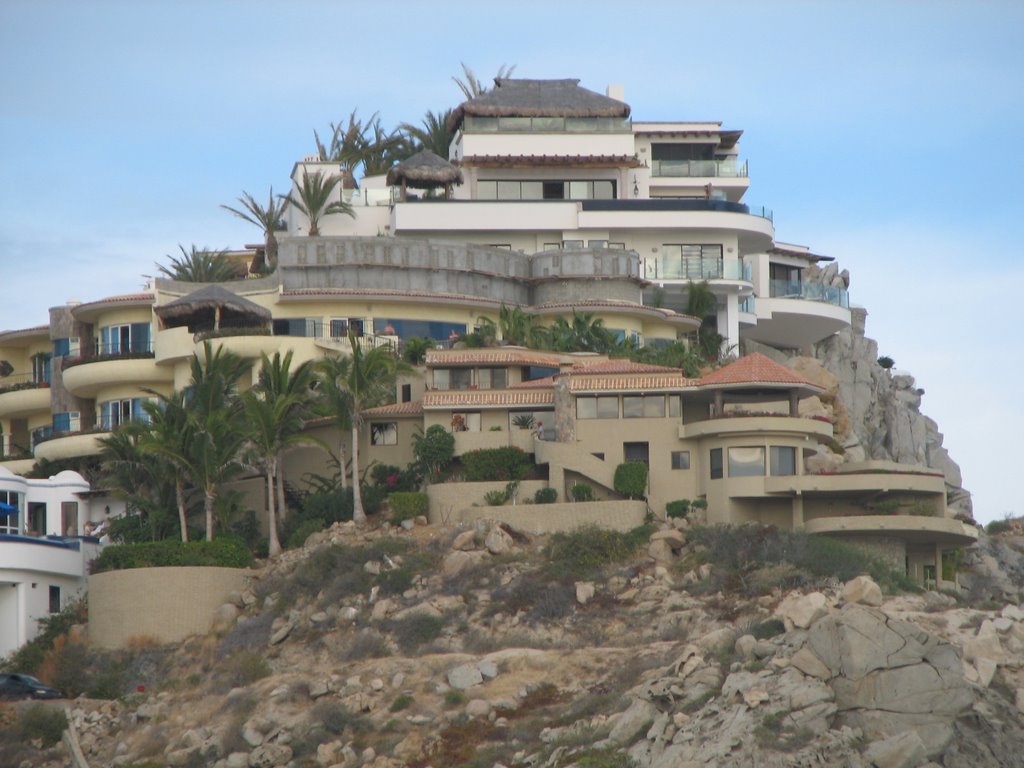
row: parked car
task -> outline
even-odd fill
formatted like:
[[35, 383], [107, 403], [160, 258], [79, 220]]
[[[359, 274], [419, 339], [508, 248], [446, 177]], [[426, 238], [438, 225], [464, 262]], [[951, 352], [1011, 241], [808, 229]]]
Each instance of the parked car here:
[[63, 698], [63, 694], [58, 690], [46, 685], [33, 676], [22, 674], [16, 674], [0, 673], [0, 699], [22, 699], [26, 698], [37, 699], [56, 699]]

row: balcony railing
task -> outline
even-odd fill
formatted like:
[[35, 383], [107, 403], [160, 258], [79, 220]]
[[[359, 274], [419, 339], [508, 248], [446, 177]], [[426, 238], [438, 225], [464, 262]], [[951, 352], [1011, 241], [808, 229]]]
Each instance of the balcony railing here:
[[95, 354], [90, 356], [68, 357], [61, 358], [62, 370], [83, 364], [116, 360], [153, 358], [155, 355], [152, 340], [128, 345], [107, 345], [97, 344]]
[[815, 301], [825, 303], [844, 308], [849, 308], [849, 298], [847, 290], [818, 283], [805, 283], [797, 281], [775, 280], [770, 280], [769, 288], [771, 298], [788, 298]]
[[746, 161], [739, 165], [736, 158], [722, 160], [652, 160], [652, 176], [657, 177], [736, 178], [748, 177], [748, 167]]
[[756, 310], [755, 305], [755, 297], [751, 295], [740, 299], [739, 298], [738, 307], [739, 312], [754, 314]]
[[23, 374], [13, 374], [0, 378], [0, 394], [14, 391], [39, 388], [45, 388], [50, 386], [48, 381], [42, 380], [37, 380], [34, 374], [28, 373]]
[[752, 278], [752, 271], [750, 265], [739, 261], [726, 261], [722, 258], [663, 256], [662, 257], [645, 259], [645, 280], [692, 280], [697, 281], [718, 279], [739, 280], [750, 282]]

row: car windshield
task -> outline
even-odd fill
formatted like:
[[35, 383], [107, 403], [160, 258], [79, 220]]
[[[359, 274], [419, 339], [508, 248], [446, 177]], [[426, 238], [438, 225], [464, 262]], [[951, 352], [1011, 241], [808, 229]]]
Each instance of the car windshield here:
[[11, 675], [12, 680], [36, 687], [44, 687], [44, 684], [33, 676], [22, 674]]

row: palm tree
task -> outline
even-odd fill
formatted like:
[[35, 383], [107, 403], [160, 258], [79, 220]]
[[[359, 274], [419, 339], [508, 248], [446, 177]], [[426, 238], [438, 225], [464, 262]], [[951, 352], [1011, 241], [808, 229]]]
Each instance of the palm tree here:
[[593, 313], [581, 312], [574, 309], [571, 322], [561, 317], [557, 318], [550, 330], [549, 344], [553, 350], [566, 352], [583, 351], [606, 353], [616, 348], [616, 341], [612, 333], [605, 327], [602, 318], [595, 319]]
[[350, 417], [352, 444], [353, 519], [357, 522], [364, 522], [366, 517], [362, 502], [359, 480], [359, 431], [364, 421], [362, 414], [364, 410], [389, 401], [393, 399], [395, 378], [398, 373], [411, 370], [407, 364], [396, 359], [388, 349], [381, 347], [366, 350], [355, 336], [350, 334], [349, 339], [352, 349], [351, 356], [337, 361], [337, 377], [327, 383], [327, 389], [337, 389], [339, 399], [345, 402]]
[[308, 173], [304, 172], [301, 185], [283, 199], [309, 218], [309, 236], [314, 237], [320, 234], [318, 224], [323, 216], [339, 213], [344, 213], [354, 218], [355, 214], [351, 205], [342, 201], [331, 201], [330, 197], [341, 180], [340, 176], [332, 175], [325, 178], [321, 172]]
[[237, 208], [222, 204], [220, 207], [250, 223], [263, 229], [265, 241], [265, 257], [267, 266], [271, 271], [277, 267], [278, 243], [274, 232], [284, 229], [282, 218], [287, 207], [288, 203], [287, 199], [275, 198], [271, 186], [266, 207], [261, 206], [248, 192], [244, 191], [238, 201], [241, 207]]
[[192, 432], [188, 447], [189, 464], [194, 483], [203, 491], [206, 522], [206, 540], [213, 540], [214, 510], [220, 485], [237, 475], [241, 470], [239, 458], [246, 436], [241, 417], [242, 404], [237, 395], [237, 383], [249, 366], [245, 360], [220, 346], [214, 351], [210, 342], [205, 341], [202, 356], [194, 354], [191, 363], [191, 380], [184, 401], [188, 409]]
[[169, 254], [165, 257], [171, 261], [170, 266], [156, 265], [163, 275], [173, 280], [188, 282], [223, 282], [237, 279], [242, 276], [238, 267], [229, 260], [226, 254], [226, 250], [212, 251], [206, 248], [199, 249], [193, 244], [188, 251], [183, 245], [179, 244], [182, 255], [180, 259]]
[[318, 413], [333, 420], [339, 432], [338, 461], [340, 472], [340, 486], [343, 491], [347, 488], [347, 456], [346, 441], [351, 439], [352, 424], [351, 415], [351, 403], [346, 389], [338, 384], [347, 375], [348, 359], [343, 357], [326, 356], [317, 363], [316, 370], [317, 375], [319, 400], [316, 405]]
[[687, 304], [684, 313], [701, 319], [702, 323], [697, 335], [698, 346], [706, 360], [713, 361], [717, 360], [721, 357], [724, 337], [705, 322], [709, 316], [714, 316], [717, 308], [717, 300], [707, 281], [696, 282], [690, 281], [687, 290]]
[[140, 444], [148, 428], [145, 424], [133, 421], [125, 424], [116, 430], [99, 438], [101, 463], [106, 481], [117, 496], [125, 501], [129, 510], [137, 513], [152, 540], [162, 539], [173, 531], [173, 517], [165, 512], [174, 505], [174, 487], [168, 464], [160, 458], [144, 451]]
[[147, 400], [142, 406], [147, 416], [148, 423], [132, 422], [131, 424], [143, 427], [139, 441], [139, 448], [143, 453], [155, 456], [164, 461], [168, 467], [173, 480], [181, 539], [188, 542], [186, 492], [186, 481], [191, 471], [189, 448], [193, 437], [193, 429], [185, 403], [185, 394], [176, 390], [168, 397], [151, 390], [144, 391], [157, 397], [157, 401]]
[[384, 129], [378, 116], [374, 121], [367, 125], [367, 132], [372, 132], [372, 136], [364, 136], [364, 143], [360, 158], [365, 176], [384, 175], [401, 158], [407, 156], [404, 138], [400, 132], [396, 131], [389, 132]]
[[263, 353], [260, 377], [256, 386], [246, 392], [243, 397], [246, 419], [250, 433], [249, 439], [250, 449], [266, 473], [269, 540], [269, 553], [276, 556], [281, 550], [277, 529], [278, 510], [283, 521], [285, 514], [285, 508], [282, 462], [284, 452], [291, 446], [314, 441], [312, 437], [301, 434], [308, 407], [313, 365], [307, 360], [291, 371], [292, 352], [288, 351], [284, 358], [276, 351], [272, 359]]
[[508, 307], [503, 304], [500, 308], [498, 325], [503, 340], [510, 344], [536, 348], [542, 346], [544, 332], [537, 322], [536, 316], [526, 312], [520, 307]]
[[406, 136], [410, 143], [410, 155], [423, 149], [431, 151], [443, 158], [449, 158], [449, 148], [453, 135], [448, 128], [448, 122], [452, 112], [450, 108], [442, 112], [435, 113], [430, 111], [426, 112], [422, 121], [422, 127], [413, 125], [409, 123], [403, 123], [398, 127]]
[[375, 121], [379, 124], [378, 113], [374, 113], [365, 123], [357, 117], [357, 110], [353, 110], [348, 117], [348, 123], [330, 124], [331, 140], [326, 146], [322, 143], [316, 130], [313, 131], [319, 161], [338, 163], [342, 172], [343, 188], [354, 189], [358, 187], [356, 180], [356, 170], [363, 161], [368, 141], [366, 134]]
[[[464, 63], [461, 63], [464, 80], [457, 77], [452, 77], [452, 79], [460, 89], [467, 100], [476, 98], [488, 92], [490, 88], [484, 86], [476, 77], [472, 69]], [[509, 66], [503, 64], [499, 69], [494, 80], [510, 78], [515, 69], [515, 65]]]

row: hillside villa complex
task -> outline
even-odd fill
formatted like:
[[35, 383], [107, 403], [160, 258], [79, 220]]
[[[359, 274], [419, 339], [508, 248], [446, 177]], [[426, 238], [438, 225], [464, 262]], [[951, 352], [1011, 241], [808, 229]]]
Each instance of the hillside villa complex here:
[[[775, 240], [772, 212], [746, 203], [749, 180], [737, 132], [714, 122], [641, 122], [632, 120], [620, 86], [601, 94], [580, 87], [577, 80], [506, 80], [454, 110], [448, 159], [422, 152], [382, 175], [334, 191], [356, 214], [324, 216], [312, 237], [309, 220], [293, 205], [287, 209], [276, 269], [271, 275], [211, 285], [153, 279], [144, 292], [52, 307], [48, 325], [0, 332], [0, 429], [2, 437], [0, 500], [19, 510], [0, 521], [0, 578], [7, 551], [31, 513], [28, 492], [3, 483], [35, 462], [95, 454], [98, 438], [140, 414], [146, 388], [165, 394], [188, 385], [190, 360], [216, 325], [216, 343], [254, 363], [242, 386], [253, 383], [261, 352], [292, 351], [297, 361], [350, 351], [350, 334], [358, 344], [400, 346], [413, 336], [436, 340], [419, 375], [401, 380], [394, 403], [368, 411], [360, 449], [363, 460], [403, 466], [412, 460], [412, 435], [435, 424], [455, 432], [456, 452], [511, 445], [531, 454], [546, 480], [523, 481], [521, 500], [545, 485], [558, 491], [555, 505], [486, 507], [481, 484], [454, 482], [428, 486], [431, 520], [456, 523], [487, 515], [540, 531], [557, 520], [624, 526], [638, 524], [649, 508], [658, 517], [674, 499], [705, 500], [708, 523], [760, 522], [867, 543], [921, 582], [943, 583], [943, 554], [976, 541], [977, 531], [947, 510], [945, 479], [937, 470], [888, 462], [822, 461], [836, 443], [833, 422], [821, 414], [821, 387], [763, 355], [750, 354], [695, 379], [675, 369], [584, 353], [561, 353], [500, 344], [476, 349], [448, 343], [489, 320], [497, 324], [501, 307], [519, 308], [545, 324], [590, 312], [619, 338], [647, 346], [689, 339], [703, 324], [715, 328], [731, 351], [747, 340], [784, 350], [803, 350], [850, 326], [852, 319], [845, 279], [828, 257]], [[612, 490], [616, 465], [631, 459], [649, 464], [647, 502], [624, 499]], [[290, 479], [324, 466], [322, 450], [309, 448], [287, 454], [285, 472]], [[717, 303], [706, 318], [685, 314], [690, 286], [706, 282]], [[293, 185], [312, 173], [337, 174], [338, 165], [312, 156], [294, 164]], [[594, 488], [594, 503], [572, 503], [572, 487], [582, 482]], [[333, 446], [340, 438], [320, 423], [309, 428]], [[262, 485], [252, 482], [251, 505], [262, 509]]]

